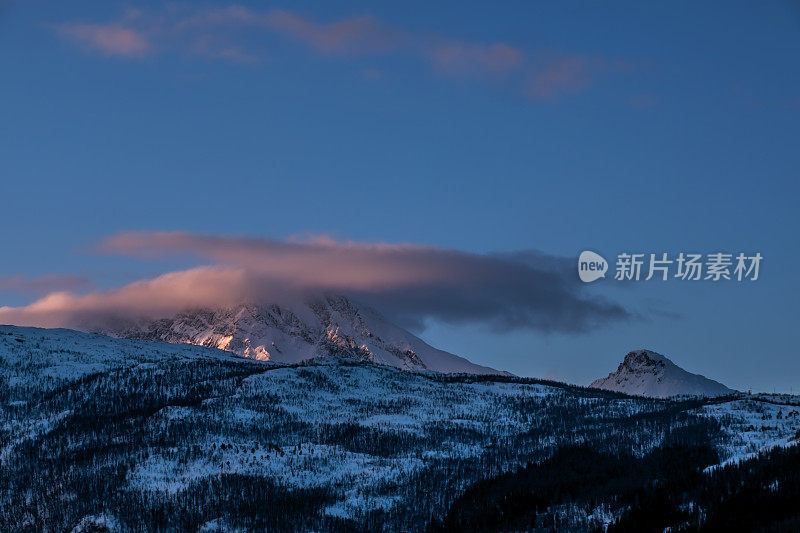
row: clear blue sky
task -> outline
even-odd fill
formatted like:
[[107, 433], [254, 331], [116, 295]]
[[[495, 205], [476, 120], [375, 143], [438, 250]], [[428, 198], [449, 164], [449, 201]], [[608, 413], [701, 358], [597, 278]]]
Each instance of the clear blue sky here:
[[[422, 336], [436, 346], [523, 375], [546, 376], [584, 384], [613, 370], [627, 350], [644, 346], [668, 355], [678, 364], [738, 388], [800, 390], [798, 198], [800, 158], [800, 5], [796, 2], [543, 3], [521, 2], [320, 2], [209, 4], [122, 3], [13, 1], [0, 4], [0, 236], [4, 242], [0, 276], [66, 274], [88, 278], [94, 288], [109, 288], [165, 271], [165, 263], [137, 262], [90, 252], [99, 239], [126, 230], [169, 230], [282, 238], [312, 232], [358, 241], [410, 242], [481, 253], [534, 249], [571, 258], [587, 247], [613, 257], [620, 252], [762, 252], [761, 280], [750, 284], [638, 283], [622, 288], [603, 282], [588, 286], [640, 312], [643, 317], [583, 334], [544, 334], [522, 329], [501, 335], [481, 325], [432, 325]], [[27, 304], [33, 296], [9, 289], [0, 293], [0, 305]]]

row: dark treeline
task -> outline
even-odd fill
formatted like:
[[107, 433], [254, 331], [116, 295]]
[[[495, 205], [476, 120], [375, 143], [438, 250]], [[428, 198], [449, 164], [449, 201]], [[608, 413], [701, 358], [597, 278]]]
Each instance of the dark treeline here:
[[718, 461], [717, 452], [692, 435], [683, 434], [672, 436], [661, 446], [642, 457], [618, 452], [610, 453], [591, 445], [568, 446], [558, 450], [546, 461], [476, 483], [456, 500], [443, 520], [431, 523], [430, 531], [514, 531], [543, 530], [628, 532], [697, 531], [777, 531], [794, 532], [800, 530], [800, 448], [777, 449], [746, 461], [705, 472], [705, 467]]

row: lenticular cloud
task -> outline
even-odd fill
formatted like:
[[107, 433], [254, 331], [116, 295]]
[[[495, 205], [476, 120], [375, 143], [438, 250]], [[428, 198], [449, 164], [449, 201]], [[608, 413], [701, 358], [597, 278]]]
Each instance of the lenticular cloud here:
[[629, 318], [629, 312], [616, 303], [586, 296], [573, 272], [573, 260], [532, 252], [509, 254], [479, 254], [428, 246], [338, 241], [325, 237], [284, 240], [206, 235], [178, 232], [138, 232], [113, 235], [97, 245], [100, 252], [126, 255], [155, 261], [174, 254], [194, 257], [202, 266], [168, 273], [111, 290], [77, 294], [69, 292], [52, 293], [24, 307], [0, 307], [0, 322], [35, 326], [92, 328], [109, 321], [167, 316], [188, 308], [228, 306], [246, 301], [258, 303], [284, 302], [326, 293], [343, 294], [374, 307], [396, 321], [420, 330], [428, 319], [452, 323], [481, 322], [500, 329], [524, 328], [545, 331], [580, 332], [610, 321]]

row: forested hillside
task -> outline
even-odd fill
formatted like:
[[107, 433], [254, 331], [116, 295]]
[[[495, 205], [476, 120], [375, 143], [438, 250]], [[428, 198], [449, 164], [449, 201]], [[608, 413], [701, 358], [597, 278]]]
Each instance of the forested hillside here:
[[[671, 401], [639, 398], [557, 383], [509, 377], [418, 373], [333, 357], [286, 366], [238, 358], [226, 352], [194, 346], [122, 340], [64, 330], [1, 327], [0, 342], [0, 531], [89, 530], [93, 527], [138, 531], [216, 529], [349, 531], [525, 528], [536, 525], [576, 530], [643, 524], [642, 513], [655, 498], [665, 504], [656, 524], [715, 524], [733, 503], [719, 502], [713, 491], [721, 491], [734, 502], [755, 502], [776, 507], [775, 520], [794, 521], [783, 505], [797, 487], [797, 450], [761, 456], [748, 467], [710, 467], [794, 440], [800, 426], [795, 405], [758, 398]], [[747, 480], [743, 490], [729, 490], [731, 478]]]

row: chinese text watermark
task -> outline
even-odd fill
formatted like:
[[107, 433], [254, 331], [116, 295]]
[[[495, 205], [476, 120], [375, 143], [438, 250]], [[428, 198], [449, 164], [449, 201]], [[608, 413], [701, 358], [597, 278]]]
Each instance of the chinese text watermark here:
[[[758, 281], [763, 256], [758, 252], [751, 255], [720, 252], [707, 254], [682, 252], [671, 255], [667, 253], [634, 253], [622, 252], [616, 258], [614, 278], [621, 281], [658, 280], [666, 281], [670, 279], [689, 281], [707, 280], [716, 282], [725, 280], [744, 281]], [[580, 254], [578, 261], [578, 272], [581, 280], [588, 283], [604, 277], [609, 267], [608, 262], [600, 255], [591, 251], [585, 251]]]

